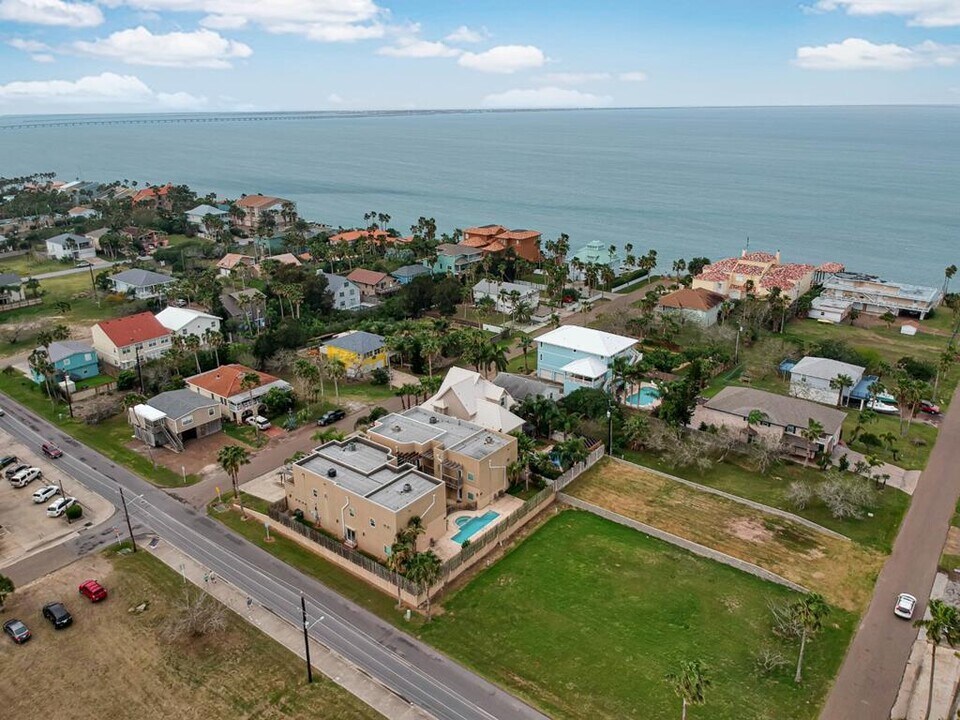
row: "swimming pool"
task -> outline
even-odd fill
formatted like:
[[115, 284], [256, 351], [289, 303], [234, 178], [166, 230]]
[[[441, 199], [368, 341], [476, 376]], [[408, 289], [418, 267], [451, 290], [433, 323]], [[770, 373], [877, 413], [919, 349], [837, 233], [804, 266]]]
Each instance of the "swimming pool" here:
[[454, 542], [461, 544], [470, 538], [499, 517], [499, 513], [492, 511], [488, 511], [483, 516], [457, 518], [455, 521], [460, 529], [452, 538]]
[[649, 386], [641, 387], [639, 392], [631, 394], [626, 401], [628, 405], [638, 407], [646, 407], [651, 405], [661, 398], [661, 392], [655, 387]]

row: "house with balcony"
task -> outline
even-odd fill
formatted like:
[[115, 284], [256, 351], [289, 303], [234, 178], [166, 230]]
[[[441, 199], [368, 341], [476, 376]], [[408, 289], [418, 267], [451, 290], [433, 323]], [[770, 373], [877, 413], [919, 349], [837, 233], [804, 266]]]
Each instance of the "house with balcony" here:
[[[291, 385], [284, 380], [239, 364], [230, 364], [187, 378], [185, 382], [188, 389], [204, 397], [215, 400], [221, 407], [221, 416], [236, 423], [242, 423], [245, 418], [260, 414], [262, 407], [262, 397], [273, 388], [284, 390], [292, 390]], [[245, 381], [247, 377], [256, 378], [256, 384], [247, 385]]]
[[274, 220], [273, 232], [281, 235], [289, 229], [296, 220], [296, 207], [293, 202], [282, 198], [260, 195], [248, 195], [241, 198], [234, 203], [235, 207], [242, 211], [242, 215], [238, 214], [233, 217], [234, 227], [247, 234], [257, 234], [261, 219], [267, 215], [271, 215]]
[[537, 376], [544, 380], [562, 384], [564, 395], [582, 388], [602, 389], [612, 380], [611, 367], [616, 358], [623, 357], [634, 363], [643, 357], [636, 349], [637, 339], [604, 332], [591, 328], [572, 325], [564, 325], [536, 338], [537, 356]]
[[500, 281], [481, 280], [474, 285], [472, 289], [473, 300], [475, 304], [484, 298], [491, 298], [495, 303], [495, 308], [498, 312], [508, 315], [512, 313], [517, 305], [524, 303], [533, 311], [540, 305], [540, 288], [529, 284]]
[[245, 267], [249, 269], [249, 273], [252, 278], [256, 273], [256, 260], [253, 256], [237, 253], [227, 253], [221, 259], [217, 261], [216, 266], [221, 277], [230, 277], [238, 268]]
[[303, 518], [327, 533], [342, 540], [345, 545], [385, 561], [389, 556], [398, 531], [406, 527], [413, 517], [420, 517], [425, 531], [417, 539], [417, 551], [425, 551], [444, 535], [446, 511], [444, 483], [430, 474], [420, 470], [407, 458], [399, 457], [390, 447], [362, 437], [353, 437], [340, 441], [332, 441], [318, 447], [309, 455], [291, 464], [291, 478], [285, 484], [287, 511], [302, 513]]
[[[99, 376], [99, 359], [95, 350], [87, 343], [77, 341], [67, 340], [51, 342], [47, 349], [49, 361], [53, 364], [55, 376], [59, 379], [67, 378], [73, 381]], [[38, 384], [44, 382], [44, 377], [31, 369], [32, 379]]]
[[195, 227], [199, 236], [204, 238], [208, 237], [207, 226], [208, 228], [208, 222], [207, 218], [211, 218], [222, 223], [224, 228], [229, 228], [230, 221], [229, 212], [226, 207], [216, 207], [206, 204], [202, 204], [185, 212], [185, 216], [186, 222]]
[[171, 333], [149, 311], [124, 317], [102, 321], [92, 326], [92, 345], [102, 362], [119, 370], [134, 368], [140, 363], [158, 359], [171, 348]]
[[79, 261], [96, 257], [96, 250], [94, 241], [89, 237], [72, 233], [65, 233], [53, 237], [46, 240], [46, 252], [51, 259]]
[[180, 389], [161, 393], [142, 404], [138, 404], [128, 410], [128, 423], [132, 426], [135, 436], [151, 447], [167, 447], [176, 452], [183, 452], [185, 441], [205, 437], [221, 430], [221, 406], [217, 401], [200, 395], [188, 389]]
[[220, 332], [221, 318], [214, 315], [190, 308], [182, 308], [169, 306], [156, 314], [157, 320], [175, 336], [184, 337], [192, 335], [204, 340], [209, 332]]
[[436, 247], [437, 258], [431, 269], [434, 275], [450, 275], [459, 276], [466, 272], [472, 267], [483, 260], [484, 254], [481, 249], [462, 244], [443, 243]]
[[130, 295], [139, 300], [158, 298], [167, 296], [176, 280], [170, 276], [144, 269], [129, 269], [109, 277], [114, 293]]
[[342, 276], [330, 273], [319, 271], [318, 274], [323, 276], [327, 282], [327, 288], [333, 299], [333, 308], [339, 310], [355, 310], [359, 308], [361, 304], [361, 292], [359, 287], [348, 279]]
[[392, 413], [378, 420], [367, 432], [367, 436], [373, 441], [390, 449], [399, 461], [413, 465], [425, 474], [442, 482], [446, 488], [447, 507], [453, 509], [482, 509], [506, 492], [509, 485], [507, 467], [517, 459], [517, 441], [515, 437], [484, 428], [475, 423], [433, 412], [421, 407], [415, 407], [400, 413]]
[[[723, 389], [715, 396], [696, 408], [690, 427], [708, 426], [724, 427], [740, 434], [748, 442], [760, 439], [780, 444], [792, 455], [810, 460], [818, 453], [830, 454], [840, 441], [843, 423], [847, 416], [845, 412], [806, 400], [772, 393], [752, 388], [731, 386]], [[811, 420], [822, 428], [815, 439], [808, 439], [803, 435], [811, 426]], [[747, 422], [755, 411], [762, 421], [753, 423]]]
[[379, 368], [386, 368], [390, 366], [384, 337], [376, 334], [363, 331], [349, 331], [329, 339], [320, 346], [320, 352], [330, 360], [340, 360], [346, 368], [348, 377], [361, 377]]
[[370, 301], [385, 297], [399, 290], [400, 286], [397, 280], [387, 273], [361, 268], [356, 268], [345, 277], [358, 288], [364, 301]]
[[939, 288], [906, 284], [883, 279], [877, 276], [851, 272], [837, 272], [825, 277], [821, 298], [852, 303], [853, 309], [867, 314], [882, 315], [889, 312], [895, 315], [905, 314], [923, 319], [938, 307], [943, 298]]

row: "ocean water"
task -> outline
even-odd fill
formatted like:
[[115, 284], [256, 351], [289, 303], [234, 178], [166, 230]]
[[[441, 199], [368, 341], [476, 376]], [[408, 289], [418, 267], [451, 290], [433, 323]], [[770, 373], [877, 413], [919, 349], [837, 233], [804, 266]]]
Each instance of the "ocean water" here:
[[211, 190], [229, 197], [260, 192], [293, 199], [305, 217], [347, 227], [362, 224], [364, 211], [388, 212], [403, 232], [421, 215], [436, 217], [441, 230], [487, 223], [539, 229], [547, 239], [566, 231], [574, 249], [592, 240], [621, 246], [631, 242], [639, 252], [655, 247], [666, 267], [673, 258], [703, 255], [712, 259], [736, 253], [749, 242], [750, 249], [782, 250], [784, 261], [841, 261], [849, 268], [914, 283], [940, 284], [945, 265], [960, 261], [960, 107], [641, 109], [597, 111], [418, 113], [257, 117], [141, 116], [106, 125], [100, 117], [0, 117], [0, 176], [55, 170], [62, 178], [184, 182], [203, 194]]

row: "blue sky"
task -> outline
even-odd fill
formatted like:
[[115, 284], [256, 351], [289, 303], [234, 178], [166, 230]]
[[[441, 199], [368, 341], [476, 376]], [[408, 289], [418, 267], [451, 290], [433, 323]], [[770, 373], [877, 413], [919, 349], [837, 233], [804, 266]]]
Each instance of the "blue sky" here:
[[0, 114], [179, 111], [651, 106], [960, 103], [960, 0], [711, 0], [165, 0], [0, 0]]

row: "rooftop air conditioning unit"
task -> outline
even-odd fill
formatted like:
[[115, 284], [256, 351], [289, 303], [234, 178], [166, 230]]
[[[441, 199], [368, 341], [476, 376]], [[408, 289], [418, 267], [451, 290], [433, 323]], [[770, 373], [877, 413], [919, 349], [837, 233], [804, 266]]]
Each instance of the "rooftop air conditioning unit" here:
[[439, 422], [438, 421], [437, 417], [433, 416], [431, 416], [429, 420], [429, 424], [436, 424]]
[[333, 478], [337, 476], [337, 471], [336, 469], [332, 467], [328, 469], [326, 474], [328, 478]]
[[357, 450], [356, 443], [354, 442], [350, 442], [347, 446], [347, 450], [351, 452], [355, 452]]
[[395, 424], [391, 427], [392, 431], [398, 433], [402, 431], [402, 429], [400, 425], [399, 424]]
[[485, 444], [493, 444], [494, 440], [493, 436], [488, 435], [485, 439]]

